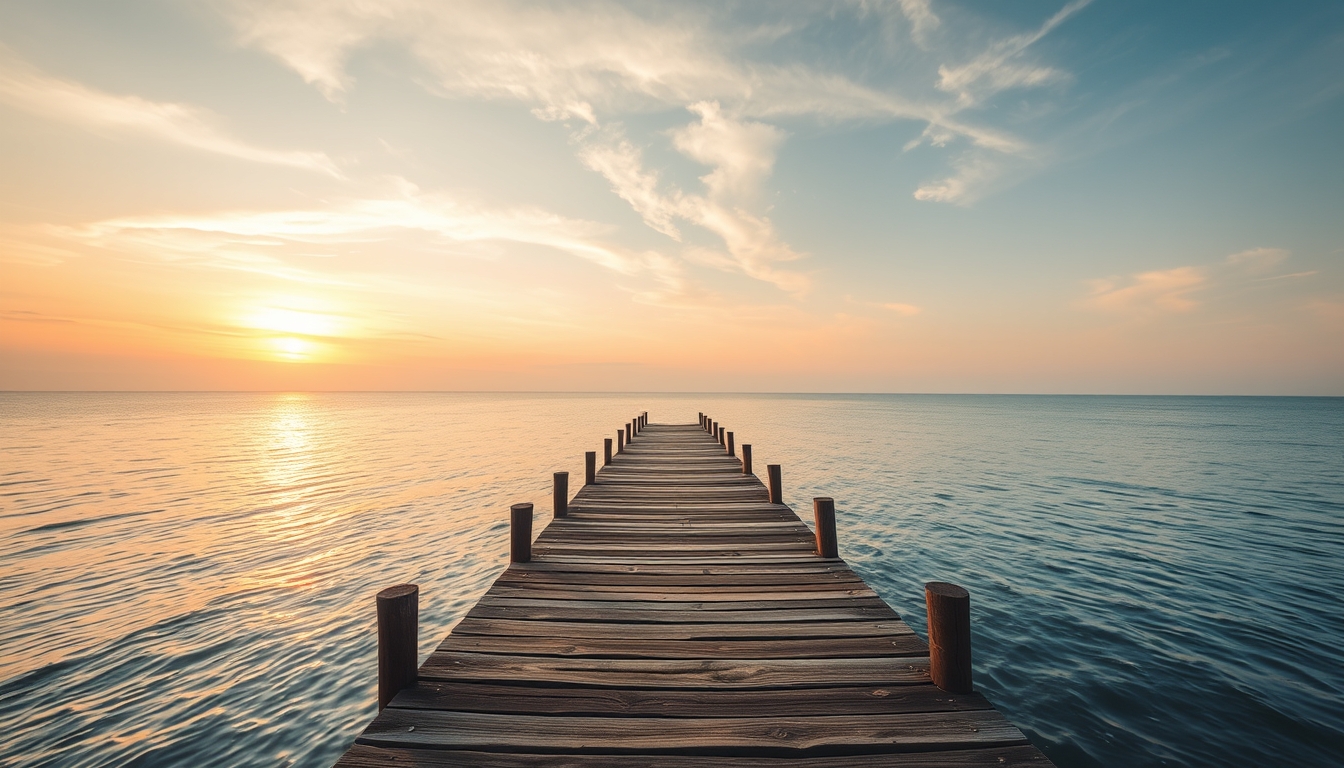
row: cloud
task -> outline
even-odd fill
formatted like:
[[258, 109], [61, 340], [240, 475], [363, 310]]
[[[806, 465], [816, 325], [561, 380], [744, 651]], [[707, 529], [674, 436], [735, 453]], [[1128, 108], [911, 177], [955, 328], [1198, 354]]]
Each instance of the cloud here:
[[688, 109], [700, 119], [672, 133], [674, 146], [690, 158], [713, 169], [701, 179], [705, 186], [704, 195], [690, 194], [675, 188], [660, 193], [657, 175], [642, 168], [642, 153], [613, 127], [598, 135], [585, 133], [593, 140], [579, 152], [585, 163], [606, 178], [617, 195], [628, 201], [650, 227], [679, 241], [682, 237], [672, 220], [682, 220], [707, 230], [722, 239], [727, 255], [696, 248], [687, 256], [696, 262], [740, 272], [798, 295], [807, 291], [811, 281], [804, 275], [777, 267], [781, 263], [797, 260], [802, 256], [781, 240], [768, 217], [750, 210], [762, 184], [772, 171], [777, 149], [783, 138], [782, 132], [766, 124], [727, 117], [716, 102], [694, 104]]
[[938, 27], [941, 22], [939, 18], [931, 9], [929, 0], [898, 0], [899, 7], [904, 16], [908, 19], [911, 25], [911, 36], [918, 44], [926, 44], [929, 32]]
[[1042, 86], [1068, 79], [1066, 74], [1052, 67], [1014, 61], [1028, 48], [1092, 1], [1076, 0], [1066, 5], [1034, 32], [1011, 36], [995, 43], [986, 50], [965, 64], [956, 67], [940, 66], [938, 88], [957, 95], [962, 106], [973, 105], [998, 92], [1013, 88]]
[[[444, 4], [425, 0], [392, 0], [376, 4], [353, 0], [235, 0], [225, 7], [242, 43], [267, 50], [335, 101], [353, 84], [345, 63], [356, 50], [384, 40], [403, 44], [432, 77], [432, 87], [443, 96], [511, 100], [531, 105], [536, 116], [550, 121], [574, 117], [596, 125], [600, 116], [718, 102], [741, 117], [810, 116], [829, 120], [906, 119], [928, 122], [980, 145], [1010, 152], [1024, 143], [1001, 132], [955, 119], [955, 110], [937, 100], [901, 96], [892, 85], [874, 89], [840, 73], [791, 59], [786, 64], [746, 57], [742, 50], [746, 41], [789, 43], [776, 32], [764, 35], [760, 25], [742, 25], [714, 6], [638, 6], [606, 2], [580, 2], [551, 6], [499, 1]], [[936, 27], [938, 20], [921, 0], [905, 0], [900, 6], [918, 30]], [[784, 28], [807, 26], [806, 18]], [[817, 19], [829, 18], [829, 12], [816, 11]]]
[[208, 113], [192, 106], [168, 102], [155, 102], [135, 96], [119, 96], [92, 89], [81, 84], [49, 76], [24, 63], [0, 52], [0, 100], [14, 107], [45, 117], [71, 123], [95, 130], [111, 130], [150, 136], [184, 146], [248, 161], [299, 168], [342, 178], [341, 172], [325, 154], [319, 152], [271, 150], [254, 146], [232, 138], [210, 124]]
[[651, 228], [677, 241], [681, 241], [681, 233], [672, 221], [678, 214], [678, 204], [663, 197], [657, 190], [659, 179], [657, 173], [643, 169], [642, 152], [617, 132], [608, 132], [613, 138], [601, 143], [587, 143], [579, 152], [580, 159], [588, 168], [599, 173], [611, 183], [613, 191], [631, 206]]
[[1196, 267], [1179, 267], [1172, 269], [1140, 273], [1124, 279], [1091, 280], [1092, 292], [1086, 303], [1093, 308], [1115, 312], [1153, 311], [1160, 312], [1189, 312], [1199, 305], [1190, 295], [1204, 287], [1208, 279], [1204, 270]]
[[1123, 278], [1110, 278], [1089, 281], [1091, 295], [1083, 302], [1085, 306], [1104, 311], [1136, 314], [1169, 313], [1186, 313], [1199, 308], [1203, 302], [1199, 297], [1245, 302], [1247, 293], [1287, 280], [1317, 274], [1313, 272], [1270, 275], [1290, 254], [1286, 249], [1261, 247], [1235, 253], [1218, 262], [1201, 266], [1189, 266], [1139, 273]]
[[700, 117], [700, 121], [673, 132], [673, 144], [680, 152], [698, 163], [715, 168], [710, 174], [701, 177], [711, 198], [717, 200], [749, 200], [758, 194], [762, 183], [772, 172], [777, 152], [784, 139], [784, 132], [765, 123], [735, 120], [724, 116], [717, 102], [700, 102], [690, 106], [689, 110]]
[[922, 312], [922, 308], [914, 305], [899, 303], [883, 303], [881, 307], [903, 317], [909, 317], [917, 315]]
[[1259, 275], [1271, 271], [1289, 256], [1289, 252], [1285, 249], [1273, 248], [1255, 248], [1227, 256], [1226, 264], [1240, 268], [1252, 274]]
[[602, 240], [611, 228], [594, 222], [563, 217], [534, 207], [490, 208], [465, 203], [441, 194], [424, 193], [409, 183], [399, 182], [397, 194], [379, 198], [350, 200], [324, 208], [272, 211], [234, 211], [195, 216], [178, 214], [119, 218], [58, 230], [62, 235], [91, 244], [112, 247], [131, 245], [176, 258], [221, 259], [220, 266], [250, 270], [270, 271], [278, 262], [269, 253], [286, 244], [332, 244], [377, 242], [397, 231], [415, 231], [436, 235], [452, 242], [509, 242], [548, 247], [594, 263], [624, 275], [649, 272], [668, 280], [674, 271], [662, 256], [629, 251]]

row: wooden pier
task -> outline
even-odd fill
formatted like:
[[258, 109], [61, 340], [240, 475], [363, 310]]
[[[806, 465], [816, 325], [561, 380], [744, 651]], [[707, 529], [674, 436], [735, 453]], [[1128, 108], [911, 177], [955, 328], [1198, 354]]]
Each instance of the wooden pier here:
[[[588, 455], [591, 481], [569, 500], [558, 475], [553, 518], [534, 542], [513, 538], [513, 563], [415, 673], [413, 601], [408, 640], [397, 641], [395, 602], [416, 599], [408, 587], [386, 594], [390, 614], [379, 630], [412, 651], [405, 680], [389, 676], [388, 704], [337, 764], [338, 768], [382, 766], [548, 766], [681, 766], [702, 768], [807, 766], [811, 768], [1050, 766], [1050, 761], [978, 693], [949, 693], [932, 682], [929, 648], [841, 559], [817, 554], [835, 548], [834, 518], [826, 499], [818, 500], [819, 537], [780, 501], [778, 466], [769, 466], [770, 489], [750, 471], [750, 449], [718, 425], [645, 424], [643, 416], [622, 429], [610, 462], [594, 472], [596, 452]], [[969, 690], [969, 647], [936, 638], [935, 662], [964, 655], [966, 681], [943, 682], [944, 687]], [[530, 540], [531, 508], [513, 510], [515, 532]], [[380, 647], [380, 667], [398, 651]]]

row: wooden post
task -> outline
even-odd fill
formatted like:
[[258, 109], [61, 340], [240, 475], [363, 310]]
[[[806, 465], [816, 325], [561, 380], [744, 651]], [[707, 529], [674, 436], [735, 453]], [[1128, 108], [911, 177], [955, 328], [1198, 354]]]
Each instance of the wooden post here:
[[950, 693], [972, 693], [971, 639], [968, 591], [959, 586], [944, 582], [930, 582], [925, 585], [930, 657], [930, 673], [935, 685]]
[[568, 495], [568, 480], [569, 476], [568, 472], [555, 472], [553, 475], [553, 516], [559, 518], [567, 517]]
[[741, 446], [742, 452], [742, 460], [743, 474], [752, 475], [752, 446], [749, 444], [744, 444]]
[[704, 413], [702, 412], [698, 412], [698, 419], [699, 423], [703, 429], [704, 419]]
[[629, 423], [629, 435], [632, 440], [637, 433], [637, 418]]
[[596, 451], [585, 452], [585, 485], [591, 485], [595, 483], [596, 465]]
[[767, 465], [768, 476], [769, 498], [771, 504], [782, 504], [782, 480], [781, 465], [775, 464]]
[[731, 456], [735, 456], [734, 433], [730, 431], [726, 433], [728, 454]]
[[618, 454], [624, 450], [625, 442], [625, 429], [616, 429], [617, 437], [617, 444], [616, 451]]
[[838, 558], [838, 544], [836, 531], [834, 501], [829, 497], [815, 497], [814, 502], [816, 553], [820, 556], [826, 558]]
[[418, 584], [399, 584], [380, 591], [376, 596], [378, 649], [378, 702], [380, 711], [386, 707], [398, 692], [405, 688], [414, 687], [417, 683], [418, 639]]
[[720, 425], [718, 433], [718, 440], [720, 445], [726, 448], [726, 428], [721, 426]]
[[612, 438], [604, 438], [604, 466], [611, 464], [612, 456]]
[[510, 561], [516, 563], [525, 563], [531, 560], [531, 535], [533, 516], [533, 506], [530, 502], [511, 505], [510, 516], [511, 525], [510, 550]]

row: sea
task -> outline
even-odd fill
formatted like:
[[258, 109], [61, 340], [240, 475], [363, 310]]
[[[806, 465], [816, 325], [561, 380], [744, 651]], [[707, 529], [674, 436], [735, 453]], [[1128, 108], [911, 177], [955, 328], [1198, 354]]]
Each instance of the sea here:
[[924, 582], [953, 581], [971, 592], [975, 686], [1059, 766], [1344, 766], [1344, 398], [707, 394], [370, 393], [0, 393], [0, 766], [330, 766], [376, 713], [375, 592], [400, 581], [420, 584], [422, 659], [467, 611], [506, 565], [508, 507], [531, 500], [546, 520], [554, 470], [582, 478], [583, 455], [643, 410], [653, 422], [692, 423], [703, 410], [754, 447], [755, 464], [782, 464], [785, 501], [807, 519], [813, 496], [834, 497], [841, 555], [922, 635]]

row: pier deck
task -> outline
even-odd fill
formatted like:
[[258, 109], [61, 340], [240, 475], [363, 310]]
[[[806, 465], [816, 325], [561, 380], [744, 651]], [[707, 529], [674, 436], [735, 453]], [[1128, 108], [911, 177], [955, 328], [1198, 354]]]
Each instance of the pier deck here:
[[567, 517], [552, 520], [533, 545], [531, 562], [512, 564], [419, 669], [419, 686], [401, 691], [358, 738], [336, 766], [551, 766], [806, 766], [836, 768], [871, 766], [1048, 766], [1051, 762], [979, 694], [950, 695], [931, 684], [927, 645], [841, 560], [816, 556], [814, 535], [786, 505], [770, 503], [766, 487], [698, 425], [648, 425], [570, 503]]

